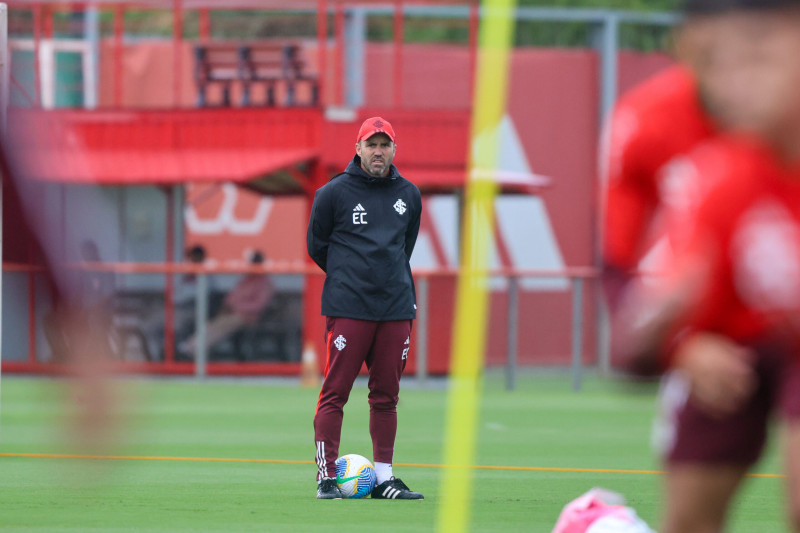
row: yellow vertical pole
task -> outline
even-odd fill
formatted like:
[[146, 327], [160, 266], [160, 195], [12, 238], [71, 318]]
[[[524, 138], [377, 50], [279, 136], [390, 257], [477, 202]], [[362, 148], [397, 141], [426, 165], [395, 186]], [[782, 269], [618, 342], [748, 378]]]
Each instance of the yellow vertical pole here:
[[444, 533], [462, 533], [469, 530], [473, 471], [469, 467], [475, 463], [478, 412], [485, 347], [488, 298], [488, 271], [494, 228], [494, 202], [498, 188], [494, 176], [498, 161], [499, 143], [499, 125], [506, 108], [510, 51], [513, 41], [516, 0], [484, 0], [481, 16], [473, 109], [469, 171], [465, 197], [464, 225], [462, 229], [461, 267], [458, 281], [454, 335], [452, 348], [444, 443], [444, 462], [448, 467], [444, 471], [441, 487], [441, 502], [437, 518], [437, 531]]

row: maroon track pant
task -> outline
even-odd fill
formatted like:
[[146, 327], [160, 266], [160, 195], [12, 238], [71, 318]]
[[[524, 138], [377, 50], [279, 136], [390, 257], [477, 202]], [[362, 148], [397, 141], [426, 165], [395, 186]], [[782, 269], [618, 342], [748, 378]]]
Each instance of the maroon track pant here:
[[344, 406], [348, 400], [355, 379], [365, 362], [369, 371], [369, 378], [370, 432], [373, 444], [373, 461], [392, 463], [397, 424], [396, 406], [398, 401], [400, 379], [410, 347], [411, 320], [379, 322], [327, 317], [326, 322], [326, 343], [327, 357], [323, 383], [314, 420], [315, 437], [317, 452], [318, 477], [336, 477], [335, 461], [338, 457]]

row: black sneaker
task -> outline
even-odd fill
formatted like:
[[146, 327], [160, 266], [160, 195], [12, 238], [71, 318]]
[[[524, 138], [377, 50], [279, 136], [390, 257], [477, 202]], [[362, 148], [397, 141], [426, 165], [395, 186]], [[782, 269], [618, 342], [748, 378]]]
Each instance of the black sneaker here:
[[392, 477], [392, 478], [376, 486], [371, 493], [371, 497], [377, 499], [406, 499], [415, 500], [424, 499], [424, 496], [420, 493], [411, 491], [399, 478]]
[[318, 483], [317, 499], [343, 499], [343, 495], [337, 484], [336, 479], [332, 478], [324, 478]]

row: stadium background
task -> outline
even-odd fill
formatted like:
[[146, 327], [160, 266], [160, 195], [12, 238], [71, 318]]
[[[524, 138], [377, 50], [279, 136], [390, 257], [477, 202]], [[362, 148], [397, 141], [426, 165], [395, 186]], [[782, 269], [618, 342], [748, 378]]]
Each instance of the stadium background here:
[[[128, 334], [112, 370], [136, 374], [298, 375], [306, 346], [320, 358], [319, 271], [306, 263], [303, 241], [310, 193], [351, 158], [353, 134], [362, 118], [381, 113], [394, 123], [401, 138], [397, 166], [423, 189], [427, 208], [414, 263], [418, 287], [427, 287], [409, 369], [421, 377], [420, 358], [432, 374], [447, 372], [462, 191], [466, 173], [477, 18], [475, 5], [465, 2], [290, 0], [157, 0], [53, 3], [19, 0], [10, 3], [11, 111], [9, 136], [35, 182], [47, 184], [36, 199], [37, 217], [50, 232], [46, 245], [67, 258], [76, 277], [112, 273], [114, 330]], [[481, 383], [471, 504], [473, 531], [550, 531], [563, 505], [595, 485], [618, 490], [652, 526], [658, 523], [661, 479], [647, 436], [654, 413], [654, 386], [631, 389], [605, 378], [587, 378], [579, 395], [562, 372], [540, 372], [542, 366], [566, 367], [574, 350], [585, 363], [604, 370], [602, 318], [595, 305], [597, 151], [601, 118], [620, 91], [670, 62], [664, 51], [675, 15], [646, 10], [675, 8], [672, 0], [565, 1], [556, 8], [554, 2], [521, 2], [512, 63], [508, 114], [502, 125], [503, 195], [498, 201], [487, 364], [503, 365], [510, 351], [518, 357], [517, 382], [489, 369]], [[415, 509], [367, 502], [328, 507], [323, 518], [310, 507], [314, 488], [310, 422], [318, 388], [296, 386], [295, 379], [113, 379], [99, 396], [90, 379], [29, 379], [21, 375], [62, 373], [44, 332], [52, 298], [42, 270], [42, 254], [18, 225], [20, 210], [3, 195], [2, 381], [0, 419], [0, 527], [5, 531], [328, 531], [332, 526], [374, 532], [377, 516], [392, 531], [433, 531], [444, 497], [441, 482], [448, 470], [443, 427], [448, 423], [445, 380], [403, 379], [397, 471], [428, 499]], [[286, 81], [279, 83], [276, 106], [265, 106], [263, 87], [254, 87], [255, 106], [241, 108], [241, 82], [232, 82], [231, 107], [220, 106], [220, 86], [209, 87], [207, 109], [197, 105], [196, 46], [221, 40], [249, 44], [298, 44], [308, 77], [319, 83], [320, 104], [312, 106], [310, 86], [297, 84], [297, 105], [287, 105]], [[280, 292], [268, 310], [240, 339], [215, 345], [204, 368], [175, 349], [195, 328], [195, 312], [212, 312], [247, 267], [244, 254], [255, 247], [267, 253], [266, 267]], [[773, 446], [737, 501], [729, 529], [735, 533], [786, 532], [779, 456]], [[346, 413], [341, 450], [370, 456], [365, 380], [358, 380]], [[182, 250], [199, 242], [212, 258], [200, 267], [187, 264]], [[101, 262], [79, 264], [79, 245], [88, 238], [98, 244]], [[197, 274], [189, 290], [188, 328], [178, 323], [187, 274]], [[104, 425], [86, 426], [96, 412], [114, 415]], [[148, 316], [161, 328], [142, 334]], [[328, 34], [323, 54], [317, 42]]]
[[[98, 243], [101, 261], [114, 272], [114, 326], [125, 333], [118, 355], [126, 372], [194, 373], [191, 361], [180, 361], [175, 346], [195, 328], [178, 323], [175, 298], [182, 276], [174, 273], [186, 247], [201, 243], [207, 250], [211, 313], [244, 268], [247, 251], [262, 249], [279, 294], [261, 320], [234, 343], [224, 342], [210, 349], [210, 373], [297, 374], [302, 351], [309, 347], [320, 358], [322, 322], [318, 312], [321, 277], [307, 262], [303, 245], [310, 194], [351, 159], [353, 131], [364, 117], [380, 114], [395, 123], [399, 136], [398, 168], [423, 190], [426, 210], [412, 263], [427, 303], [414, 351], [424, 350], [422, 371], [440, 375], [447, 371], [458, 250], [461, 192], [465, 177], [478, 19], [477, 5], [460, 2], [265, 2], [261, 11], [248, 2], [148, 1], [134, 3], [10, 3], [9, 33], [12, 62], [11, 120], [31, 141], [32, 175], [51, 184], [40, 214], [60, 229], [63, 255], [78, 262], [78, 242], [89, 239]], [[607, 366], [593, 274], [596, 263], [598, 183], [596, 157], [601, 118], [615, 94], [667, 64], [668, 29], [674, 15], [628, 11], [524, 7], [519, 10], [507, 113], [502, 123], [501, 196], [497, 201], [497, 222], [487, 362], [505, 365], [510, 349], [522, 365], [567, 365], [575, 348], [575, 319], [581, 329], [577, 347], [584, 364]], [[43, 327], [49, 308], [48, 289], [37, 272], [39, 257], [13, 223], [20, 213], [4, 208], [4, 328], [29, 334], [3, 336], [3, 370], [47, 373], [53, 358]], [[298, 81], [294, 103], [288, 101], [285, 83], [279, 81], [275, 106], [265, 106], [263, 84], [253, 83], [253, 105], [243, 106], [240, 81], [231, 82], [230, 107], [222, 105], [221, 83], [209, 83], [206, 106], [198, 106], [197, 47], [225, 43], [258, 45], [297, 44], [308, 83]], [[164, 316], [165, 328], [152, 335], [142, 323], [152, 316]], [[577, 314], [574, 280], [584, 280]], [[316, 85], [320, 99], [314, 102], [310, 88]], [[517, 310], [508, 309], [511, 289]], [[413, 354], [410, 371], [420, 372]], [[317, 17], [321, 6], [330, 16]]]

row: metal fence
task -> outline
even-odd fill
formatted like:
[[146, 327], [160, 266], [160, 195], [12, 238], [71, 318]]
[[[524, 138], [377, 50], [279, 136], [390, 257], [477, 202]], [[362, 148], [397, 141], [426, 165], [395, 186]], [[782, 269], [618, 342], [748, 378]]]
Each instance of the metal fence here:
[[[221, 275], [236, 276], [251, 273], [269, 275], [273, 277], [323, 276], [317, 268], [298, 268], [287, 265], [260, 267], [232, 267], [214, 268], [188, 264], [148, 263], [98, 263], [72, 266], [77, 276], [100, 273], [114, 277], [118, 280], [108, 284], [108, 336], [115, 336], [120, 345], [116, 353], [119, 372], [175, 373], [192, 374], [201, 379], [209, 375], [210, 349], [206, 342], [208, 322], [213, 316], [210, 278]], [[574, 391], [580, 390], [583, 371], [586, 282], [596, 279], [597, 273], [593, 268], [573, 268], [565, 270], [496, 270], [486, 273], [491, 277], [507, 280], [508, 312], [506, 325], [507, 351], [504, 364], [506, 388], [515, 389], [519, 357], [518, 337], [522, 320], [519, 310], [520, 281], [529, 278], [565, 278], [569, 280], [571, 299], [570, 316], [562, 319], [570, 325], [563, 330], [569, 337], [569, 359]], [[13, 323], [5, 323], [20, 334], [4, 338], [4, 365], [7, 370], [37, 373], [48, 373], [56, 370], [60, 362], [55, 356], [54, 348], [42, 344], [50, 341], [46, 333], [47, 314], [51, 306], [42, 276], [43, 267], [6, 263], [3, 274], [23, 277], [29, 295], [26, 312], [17, 312]], [[186, 334], [155, 335], [143, 324], [143, 320], [160, 316], [153, 305], [131, 305], [132, 300], [139, 302], [160, 300], [165, 313], [167, 295], [163, 292], [126, 289], [119, 279], [127, 275], [146, 275], [163, 277], [176, 274], [193, 275], [193, 312], [183, 312], [194, 320], [190, 330], [195, 340], [194, 352], [179, 360], [170, 356], [171, 350], [157, 348], [158, 343], [180, 342]], [[457, 270], [418, 270], [414, 272], [417, 289], [418, 314], [415, 323], [415, 377], [423, 387], [429, 380], [429, 349], [434, 333], [430, 326], [431, 281], [444, 278], [457, 278]], [[291, 375], [298, 372], [301, 355], [302, 314], [283, 310], [282, 323], [286, 333], [298, 337], [291, 342], [293, 352], [281, 354], [280, 361], [249, 360], [237, 363], [236, 374], [264, 375], [269, 374]], [[142, 346], [132, 348], [127, 337], [131, 331]], [[181, 322], [172, 318], [165, 327], [181, 328]], [[291, 293], [300, 296], [303, 288], [292, 283]], [[225, 374], [225, 368], [217, 365], [213, 374]], [[298, 322], [288, 329], [283, 323], [287, 320]], [[224, 287], [223, 294], [233, 287], [232, 281]], [[450, 335], [447, 330], [437, 334]]]

